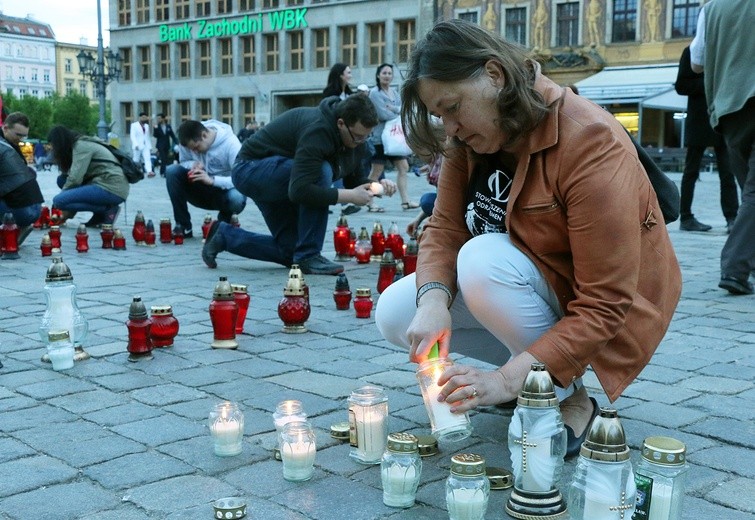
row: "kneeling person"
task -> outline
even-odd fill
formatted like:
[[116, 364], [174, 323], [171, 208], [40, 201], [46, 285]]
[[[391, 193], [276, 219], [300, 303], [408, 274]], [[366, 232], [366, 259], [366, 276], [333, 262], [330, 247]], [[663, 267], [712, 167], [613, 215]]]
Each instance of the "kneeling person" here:
[[[368, 204], [373, 196], [368, 178], [362, 173], [361, 161], [366, 152], [365, 143], [378, 120], [373, 104], [363, 96], [352, 96], [343, 101], [336, 97], [325, 98], [318, 107], [303, 107], [289, 110], [245, 140], [232, 173], [233, 183], [240, 192], [252, 198], [260, 210], [271, 234], [254, 233], [222, 223], [214, 223], [202, 252], [203, 259], [209, 267], [215, 268], [217, 253], [227, 251], [247, 258], [277, 263], [286, 266], [297, 263], [305, 274], [337, 274], [343, 271], [343, 267], [324, 258], [321, 254], [326, 231], [329, 206], [339, 203]], [[391, 180], [382, 180], [386, 195], [392, 195], [397, 188]], [[345, 188], [332, 188], [332, 182], [343, 178]]]

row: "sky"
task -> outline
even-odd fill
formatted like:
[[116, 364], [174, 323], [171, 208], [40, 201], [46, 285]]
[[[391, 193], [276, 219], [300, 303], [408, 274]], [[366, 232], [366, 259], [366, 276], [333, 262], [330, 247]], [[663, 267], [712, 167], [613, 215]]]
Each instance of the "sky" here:
[[[0, 0], [0, 10], [6, 15], [23, 18], [29, 15], [36, 20], [50, 25], [58, 41], [69, 43], [78, 43], [81, 37], [87, 38], [89, 46], [97, 46], [97, 0]], [[104, 45], [107, 46], [109, 41], [109, 0], [100, 0], [102, 12], [102, 33]]]

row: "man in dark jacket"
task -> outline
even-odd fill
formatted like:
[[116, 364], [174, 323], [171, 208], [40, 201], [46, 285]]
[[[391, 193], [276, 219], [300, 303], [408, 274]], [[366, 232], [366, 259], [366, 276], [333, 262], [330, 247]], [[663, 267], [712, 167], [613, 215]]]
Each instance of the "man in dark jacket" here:
[[32, 223], [39, 217], [42, 203], [44, 199], [36, 179], [36, 172], [27, 165], [17, 144], [28, 136], [29, 122], [28, 118], [24, 113], [16, 112], [8, 115], [3, 124], [0, 136], [0, 217], [8, 212], [12, 213], [16, 223], [20, 229], [18, 244], [22, 243], [32, 229]]
[[685, 47], [681, 57], [675, 87], [677, 93], [688, 97], [688, 103], [686, 123], [687, 151], [684, 171], [681, 183], [680, 229], [684, 231], [709, 231], [711, 226], [698, 221], [691, 210], [695, 186], [699, 176], [702, 157], [708, 146], [714, 146], [720, 180], [720, 201], [723, 213], [727, 223], [727, 231], [731, 230], [738, 211], [738, 196], [734, 175], [730, 167], [728, 151], [722, 135], [714, 132], [710, 125], [704, 86], [704, 74], [695, 73], [691, 67], [689, 47]]
[[153, 130], [153, 136], [156, 140], [156, 146], [160, 161], [160, 175], [165, 178], [167, 166], [171, 163], [171, 151], [172, 147], [178, 144], [178, 140], [168, 120], [163, 113], [157, 114], [157, 123]]
[[[326, 232], [329, 206], [338, 203], [367, 204], [373, 196], [370, 183], [360, 167], [367, 139], [378, 122], [376, 111], [370, 100], [362, 96], [352, 96], [343, 101], [336, 97], [325, 98], [318, 107], [306, 107], [290, 109], [243, 142], [231, 175], [235, 188], [253, 199], [260, 210], [270, 231], [270, 235], [251, 232], [222, 223], [214, 223], [202, 252], [203, 261], [210, 267], [215, 269], [217, 253], [225, 251], [249, 258], [277, 263], [286, 266], [297, 263], [305, 274], [337, 274], [343, 271], [343, 267], [324, 258], [321, 253]], [[387, 195], [392, 195], [397, 187], [391, 180], [382, 180], [381, 185]], [[345, 188], [333, 188], [332, 182], [343, 178]]]

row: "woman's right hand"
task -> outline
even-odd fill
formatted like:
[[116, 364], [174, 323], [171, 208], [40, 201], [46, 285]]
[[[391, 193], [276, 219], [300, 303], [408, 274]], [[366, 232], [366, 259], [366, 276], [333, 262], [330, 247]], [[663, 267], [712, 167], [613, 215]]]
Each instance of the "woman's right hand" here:
[[[422, 298], [414, 318], [408, 328], [407, 333], [410, 344], [410, 361], [417, 363], [425, 361], [432, 346], [437, 342], [439, 343], [439, 357], [447, 357], [450, 347], [451, 327], [452, 323], [450, 311], [447, 307], [447, 295], [439, 291], [429, 291]], [[431, 293], [440, 292], [441, 298], [432, 298]]]

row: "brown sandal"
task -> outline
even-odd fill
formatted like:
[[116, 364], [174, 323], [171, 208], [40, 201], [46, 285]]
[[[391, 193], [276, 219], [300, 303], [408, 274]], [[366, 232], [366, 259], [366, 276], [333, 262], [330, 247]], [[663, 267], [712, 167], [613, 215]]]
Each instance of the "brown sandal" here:
[[407, 202], [401, 203], [401, 206], [404, 211], [411, 209], [416, 209], [420, 207], [419, 203], [409, 201], [411, 202]]

